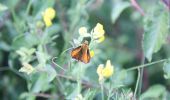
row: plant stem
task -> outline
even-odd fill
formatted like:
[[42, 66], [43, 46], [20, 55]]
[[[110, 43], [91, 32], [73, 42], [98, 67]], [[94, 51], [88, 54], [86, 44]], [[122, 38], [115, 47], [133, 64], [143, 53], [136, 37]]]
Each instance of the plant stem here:
[[99, 85], [101, 86], [101, 90], [102, 100], [104, 100], [104, 91], [103, 86], [103, 82]]
[[[142, 65], [136, 66], [128, 69], [125, 71], [129, 71], [133, 70], [138, 69], [138, 75], [135, 89], [134, 95], [136, 98], [137, 91], [139, 86], [139, 90], [138, 95], [140, 95], [142, 85], [141, 81], [142, 83], [143, 69], [143, 68], [151, 65], [163, 62], [167, 61], [169, 59], [164, 59], [153, 62], [145, 64], [144, 65], [144, 60], [145, 60], [143, 57], [142, 61]], [[142, 68], [142, 69], [141, 70], [141, 68]]]
[[78, 85], [78, 94], [82, 93], [81, 92], [81, 83], [82, 71], [82, 65], [80, 61], [79, 63], [80, 67], [79, 68], [79, 72], [77, 81]]
[[138, 75], [136, 85], [134, 95], [135, 98], [136, 96], [139, 84], [140, 78], [140, 68], [138, 68]]
[[136, 69], [145, 67], [159, 63], [167, 61], [169, 59], [164, 59], [160, 60], [153, 62], [141, 65], [137, 66], [135, 66], [131, 68], [126, 69], [126, 71], [129, 71], [136, 70]]
[[[140, 68], [140, 76], [139, 85], [138, 90], [139, 88], [138, 92], [138, 96], [140, 96], [142, 88], [142, 84], [143, 80], [142, 82], [143, 78], [143, 74], [144, 68]], [[143, 54], [141, 64], [142, 66], [145, 62], [145, 58]]]
[[28, 7], [27, 5], [26, 11], [26, 15], [29, 15], [29, 12], [32, 4], [32, 0], [29, 0]]
[[109, 93], [107, 99], [108, 100], [110, 100], [111, 93], [113, 88], [112, 89], [111, 82], [110, 80], [109, 84], [110, 90], [109, 88]]

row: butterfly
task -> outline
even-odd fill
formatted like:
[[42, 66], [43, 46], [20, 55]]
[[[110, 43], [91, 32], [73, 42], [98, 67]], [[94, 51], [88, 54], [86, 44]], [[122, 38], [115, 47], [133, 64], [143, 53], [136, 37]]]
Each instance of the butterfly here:
[[91, 58], [89, 50], [88, 41], [84, 41], [81, 45], [82, 46], [78, 46], [78, 47], [73, 49], [71, 52], [72, 59], [73, 58], [77, 60], [85, 63], [89, 63], [89, 62]]

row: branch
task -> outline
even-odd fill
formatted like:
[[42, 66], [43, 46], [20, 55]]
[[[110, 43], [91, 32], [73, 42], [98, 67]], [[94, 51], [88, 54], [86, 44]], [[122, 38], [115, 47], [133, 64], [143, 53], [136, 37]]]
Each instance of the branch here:
[[136, 69], [145, 67], [159, 63], [167, 61], [169, 59], [163, 59], [161, 60], [160, 60], [153, 62], [141, 65], [130, 68], [125, 71], [128, 71], [135, 70]]
[[143, 10], [136, 1], [137, 0], [130, 0], [132, 5], [132, 7], [133, 5], [135, 9], [140, 12], [143, 17], [145, 14]]

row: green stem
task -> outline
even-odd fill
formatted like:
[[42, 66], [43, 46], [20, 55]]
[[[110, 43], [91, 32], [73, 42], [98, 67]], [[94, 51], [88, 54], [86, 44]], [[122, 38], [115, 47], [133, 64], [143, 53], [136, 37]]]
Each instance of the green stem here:
[[82, 93], [81, 92], [81, 83], [82, 71], [82, 66], [81, 62], [79, 62], [80, 68], [79, 66], [79, 71], [77, 80], [78, 86], [78, 94]]
[[113, 88], [112, 88], [111, 84], [111, 80], [109, 83], [109, 87], [110, 87], [108, 96], [107, 100], [110, 100], [111, 93]]
[[136, 94], [138, 89], [140, 78], [140, 68], [138, 68], [138, 75], [136, 85], [134, 95], [136, 98]]
[[[138, 95], [139, 96], [140, 96], [142, 88], [142, 84], [143, 80], [142, 82], [143, 78], [143, 74], [144, 68], [140, 68], [140, 76], [139, 85], [138, 90], [139, 88]], [[143, 54], [141, 64], [142, 66], [145, 62], [145, 58]]]
[[101, 90], [102, 100], [104, 100], [104, 91], [103, 86], [103, 82], [99, 85], [101, 86]]
[[164, 59], [160, 60], [153, 62], [141, 65], [137, 66], [135, 66], [131, 68], [126, 69], [126, 71], [129, 71], [136, 70], [136, 69], [145, 67], [159, 63], [167, 61], [169, 59]]
[[29, 15], [29, 12], [32, 4], [32, 0], [29, 0], [28, 7], [27, 5], [26, 11], [26, 15]]

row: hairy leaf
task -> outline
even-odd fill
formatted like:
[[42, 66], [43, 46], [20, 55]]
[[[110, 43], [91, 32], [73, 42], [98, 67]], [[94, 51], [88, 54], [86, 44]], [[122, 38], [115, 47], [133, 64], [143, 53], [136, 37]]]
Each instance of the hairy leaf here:
[[[163, 100], [163, 97], [165, 96], [166, 93], [166, 90], [165, 87], [161, 85], [155, 85], [149, 88], [149, 89], [141, 95], [139, 100], [152, 100], [152, 99], [156, 99], [157, 98], [158, 100]], [[159, 99], [158, 98], [159, 98]]]
[[146, 58], [150, 61], [152, 60], [152, 54], [158, 52], [162, 46], [165, 42], [168, 34], [169, 33], [168, 24], [168, 11], [164, 9], [163, 8], [163, 7], [159, 5], [160, 6], [155, 5], [157, 6], [155, 7], [150, 11], [149, 12], [146, 16], [145, 20], [144, 21], [145, 26], [144, 27], [144, 31], [143, 46], [143, 50]]

